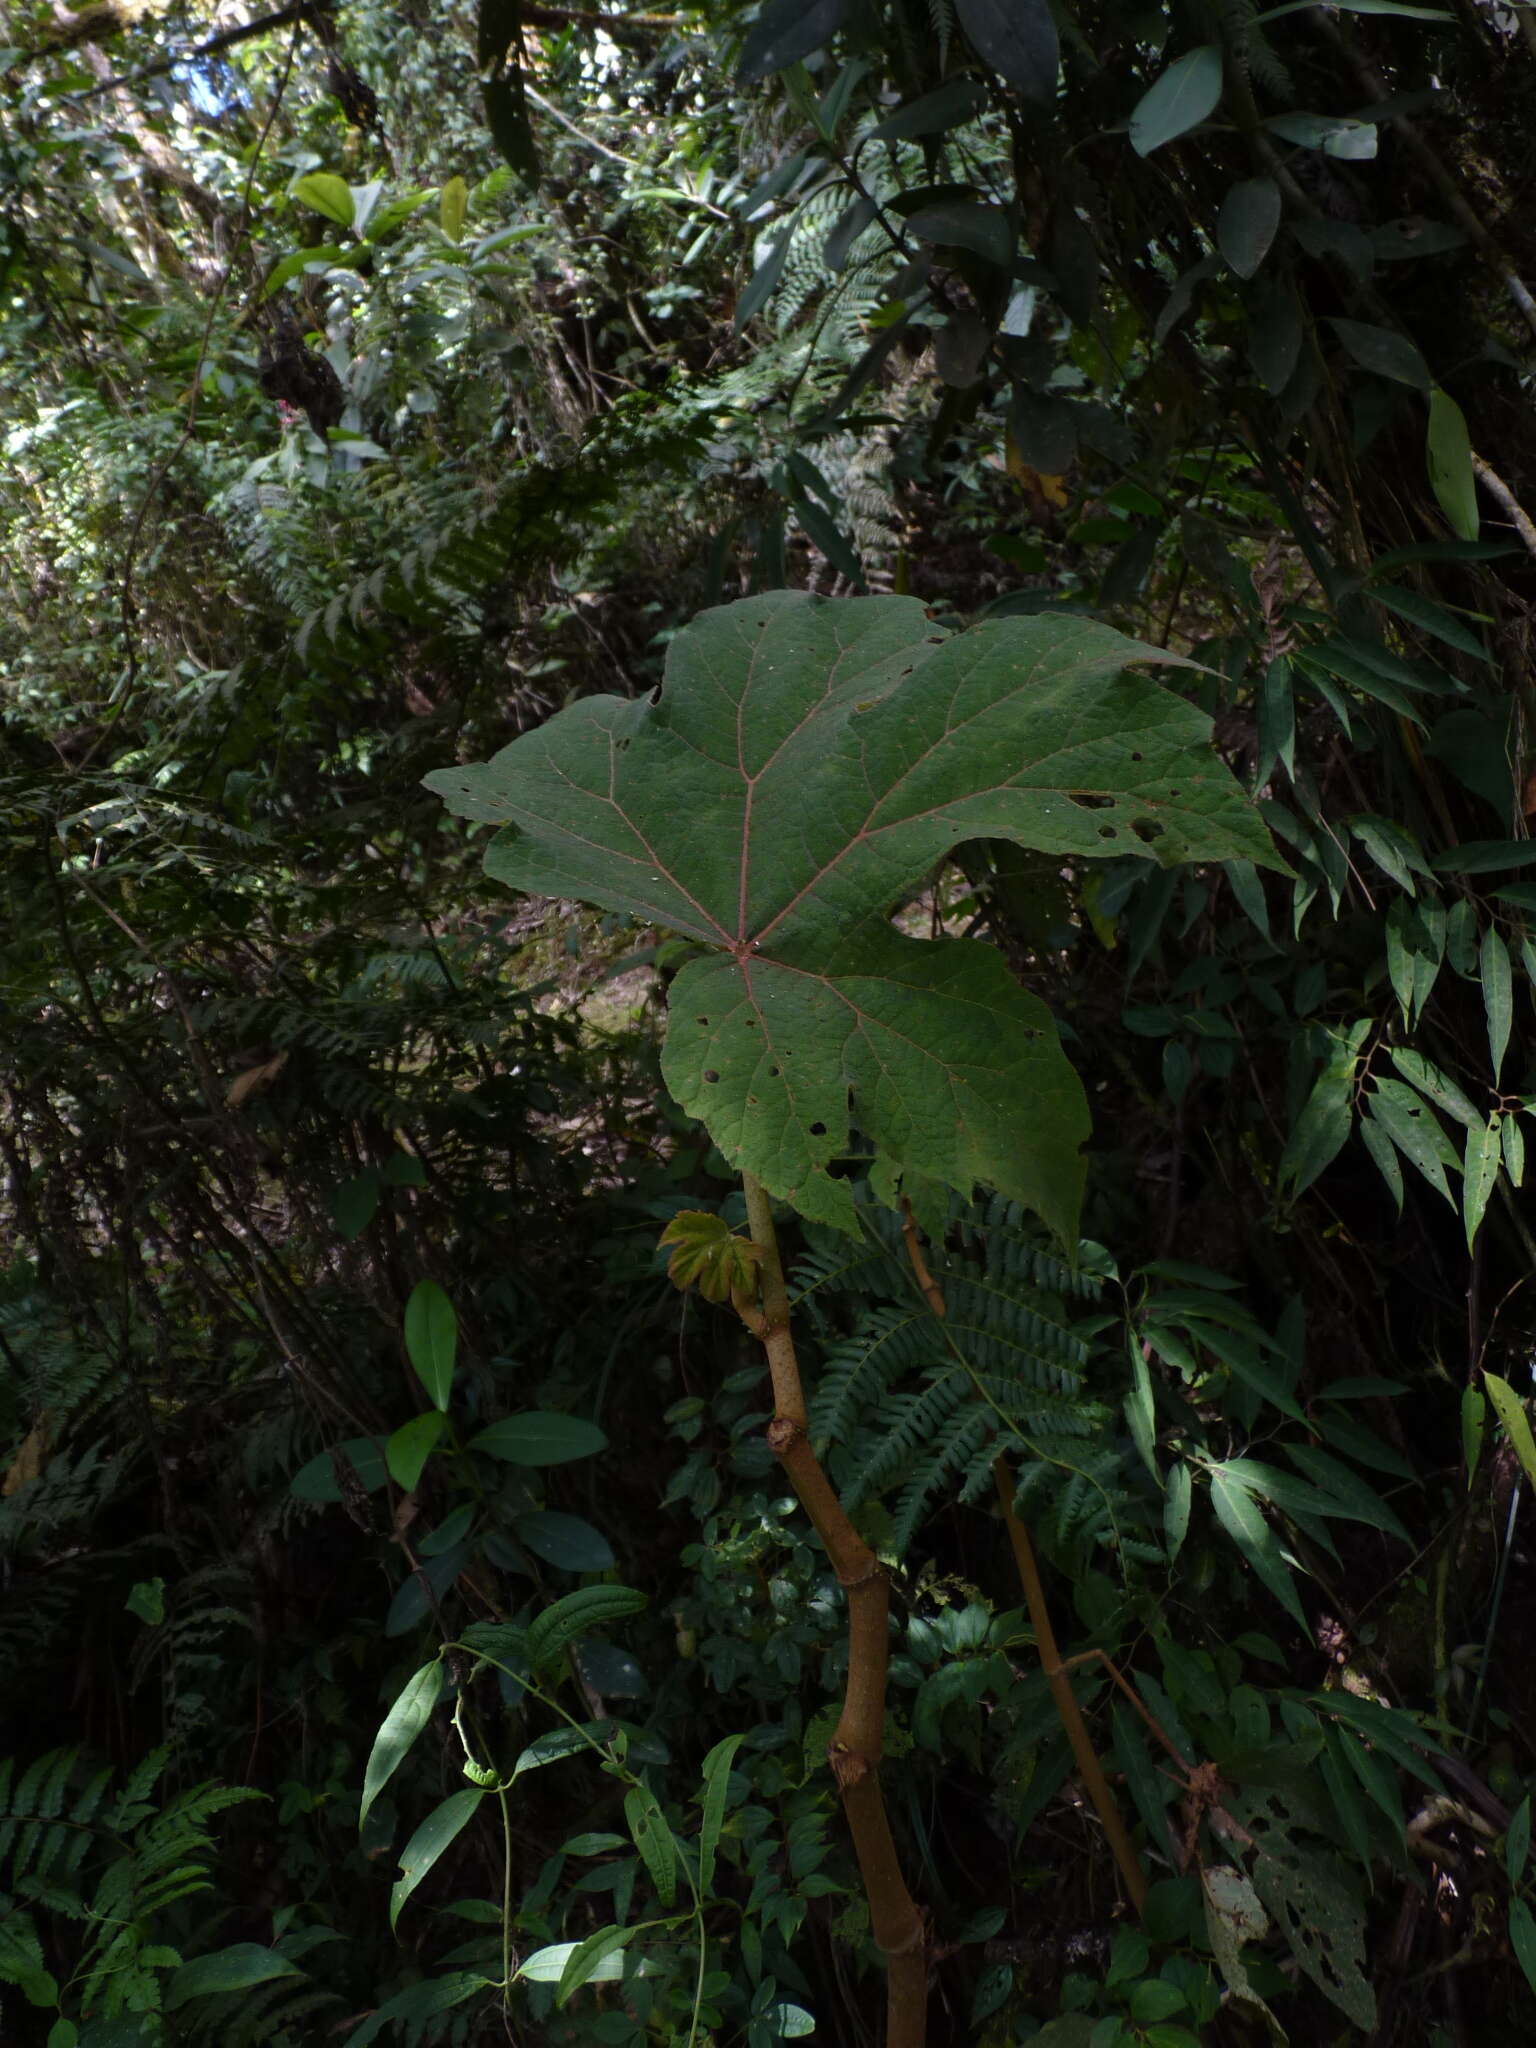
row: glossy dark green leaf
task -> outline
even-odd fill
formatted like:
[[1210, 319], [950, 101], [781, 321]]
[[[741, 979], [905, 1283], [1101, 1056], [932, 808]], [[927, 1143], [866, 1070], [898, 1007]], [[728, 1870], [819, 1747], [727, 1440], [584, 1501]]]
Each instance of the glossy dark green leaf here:
[[1169, 65], [1139, 101], [1130, 118], [1130, 138], [1133, 149], [1143, 157], [1204, 122], [1219, 104], [1223, 87], [1223, 63], [1220, 49], [1215, 45], [1201, 45]]
[[495, 1422], [469, 1440], [467, 1448], [506, 1462], [537, 1467], [551, 1466], [594, 1455], [606, 1447], [607, 1436], [597, 1425], [585, 1419], [556, 1412], [531, 1411]]
[[1015, 233], [1009, 215], [1000, 207], [969, 200], [956, 199], [922, 207], [908, 217], [907, 228], [916, 238], [937, 245], [966, 249], [998, 269], [1006, 270], [1012, 262]]
[[1427, 365], [1415, 344], [1405, 335], [1395, 330], [1335, 316], [1329, 323], [1348, 352], [1360, 366], [1374, 374], [1427, 392], [1432, 389], [1432, 380]]
[[975, 80], [958, 76], [931, 92], [898, 108], [869, 131], [868, 140], [885, 141], [912, 138], [945, 132], [975, 118], [987, 104], [987, 93]]
[[164, 2003], [167, 2010], [173, 2010], [193, 1999], [247, 1990], [279, 1978], [303, 1975], [292, 1961], [267, 1947], [250, 1942], [234, 1944], [192, 1959], [176, 1970], [166, 1985]]
[[956, 10], [962, 27], [975, 52], [1006, 82], [1025, 99], [1044, 101], [1054, 97], [1059, 65], [1059, 38], [1049, 0], [956, 0]]
[[457, 1317], [451, 1301], [440, 1285], [429, 1278], [417, 1282], [407, 1302], [404, 1320], [404, 1333], [407, 1352], [415, 1372], [438, 1410], [446, 1411], [450, 1397], [456, 1357]]
[[644, 1611], [648, 1604], [647, 1594], [615, 1583], [586, 1586], [559, 1599], [537, 1617], [527, 1632], [527, 1653], [534, 1666], [546, 1666], [558, 1659], [568, 1646], [588, 1631], [603, 1628]]
[[1258, 272], [1273, 243], [1281, 219], [1282, 205], [1279, 187], [1272, 178], [1263, 177], [1242, 181], [1229, 190], [1220, 209], [1217, 224], [1217, 242], [1224, 260], [1239, 277], [1249, 280]]
[[[331, 1452], [326, 1451], [307, 1462], [290, 1481], [290, 1491], [296, 1498], [317, 1503], [338, 1503], [342, 1497]], [[374, 1439], [359, 1438], [345, 1441], [336, 1448], [352, 1469], [365, 1493], [384, 1487], [389, 1477], [382, 1443]]]
[[784, 0], [766, 0], [744, 41], [737, 74], [744, 83], [752, 83], [800, 61], [824, 46], [843, 24], [849, 12], [849, 0]]
[[519, 1516], [514, 1524], [517, 1539], [538, 1557], [560, 1569], [576, 1572], [598, 1572], [610, 1569], [615, 1561], [612, 1548], [600, 1531], [581, 1517], [554, 1511], [539, 1511]]
[[382, 1195], [379, 1175], [370, 1169], [341, 1183], [330, 1196], [330, 1208], [338, 1230], [348, 1240], [355, 1240], [374, 1218]]

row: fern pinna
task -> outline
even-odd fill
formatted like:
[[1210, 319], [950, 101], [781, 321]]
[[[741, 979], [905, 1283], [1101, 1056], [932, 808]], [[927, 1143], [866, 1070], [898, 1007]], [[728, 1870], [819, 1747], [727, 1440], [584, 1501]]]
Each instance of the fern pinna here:
[[819, 1321], [824, 1341], [823, 1367], [811, 1408], [812, 1437], [836, 1469], [847, 1505], [893, 1495], [891, 1547], [904, 1556], [936, 1495], [973, 1502], [991, 1485], [998, 1451], [1016, 1449], [1027, 1459], [1026, 1486], [1047, 1550], [1080, 1556], [1099, 1542], [1119, 1539], [1126, 1521], [1142, 1519], [1136, 1504], [1108, 1479], [1124, 1465], [1107, 1437], [1112, 1413], [1085, 1385], [1093, 1320], [1073, 1321], [1069, 1303], [1091, 1304], [1101, 1284], [1086, 1264], [1074, 1270], [1048, 1248], [1020, 1206], [996, 1197], [967, 1207], [952, 1201], [947, 1227], [929, 1249], [929, 1262], [946, 1308], [941, 1318], [922, 1294], [903, 1246], [901, 1219], [870, 1202], [858, 1204], [865, 1235], [855, 1246], [839, 1234], [816, 1232], [796, 1274], [799, 1303]]
[[160, 2010], [165, 1976], [182, 1968], [184, 1955], [163, 1938], [173, 1925], [163, 1917], [181, 1900], [212, 1889], [215, 1845], [207, 1824], [220, 1810], [260, 1796], [251, 1790], [203, 1783], [160, 1802], [155, 1789], [171, 1754], [162, 1747], [139, 1762], [121, 1788], [112, 1789], [113, 1769], [84, 1764], [78, 1749], [57, 1749], [20, 1768], [13, 1758], [0, 1762], [0, 1984], [14, 1985], [32, 2007], [70, 2009], [105, 2019]]

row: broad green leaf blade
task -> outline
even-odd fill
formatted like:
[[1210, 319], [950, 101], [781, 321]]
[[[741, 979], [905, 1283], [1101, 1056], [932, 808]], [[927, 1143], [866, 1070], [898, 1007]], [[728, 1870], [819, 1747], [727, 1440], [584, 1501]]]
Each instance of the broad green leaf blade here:
[[584, 1518], [556, 1511], [538, 1511], [519, 1516], [513, 1525], [518, 1541], [545, 1561], [561, 1569], [578, 1572], [598, 1572], [610, 1569], [614, 1563], [614, 1554], [606, 1537]]
[[386, 1445], [386, 1460], [391, 1477], [405, 1493], [415, 1491], [423, 1467], [446, 1427], [446, 1417], [435, 1409], [411, 1420], [393, 1433]]
[[1278, 1540], [1250, 1491], [1231, 1477], [1219, 1463], [1209, 1467], [1213, 1503], [1218, 1519], [1256, 1574], [1310, 1637], [1310, 1632]]
[[457, 1337], [457, 1318], [451, 1300], [437, 1282], [425, 1278], [414, 1286], [405, 1310], [404, 1327], [406, 1347], [413, 1368], [437, 1409], [446, 1411], [453, 1378]]
[[1437, 385], [1430, 394], [1426, 447], [1427, 470], [1432, 489], [1453, 531], [1463, 540], [1477, 541], [1480, 527], [1475, 480], [1469, 434], [1462, 409]]
[[577, 1989], [597, 1976], [605, 1959], [618, 1954], [639, 1929], [610, 1924], [588, 1936], [572, 1949], [561, 1971], [555, 2001], [557, 2007], [562, 2006]]
[[847, 0], [778, 0], [767, 0], [744, 41], [737, 74], [748, 85], [804, 59], [823, 46], [842, 25], [850, 7]]
[[1202, 44], [1167, 68], [1139, 101], [1130, 118], [1130, 138], [1133, 149], [1143, 157], [1206, 120], [1220, 100], [1223, 81], [1222, 57], [1218, 46]]
[[1487, 1123], [1469, 1132], [1466, 1141], [1464, 1161], [1463, 1216], [1468, 1250], [1472, 1249], [1499, 1171], [1502, 1154], [1500, 1131], [1502, 1118], [1495, 1112]]
[[260, 297], [265, 300], [295, 277], [310, 269], [321, 272], [335, 265], [347, 263], [355, 252], [339, 245], [316, 245], [292, 252], [278, 262], [268, 274], [261, 288]]
[[[290, 1491], [296, 1498], [318, 1503], [335, 1503], [343, 1499], [332, 1452], [326, 1451], [309, 1460], [290, 1481]], [[344, 1459], [365, 1492], [377, 1490], [387, 1484], [388, 1472], [383, 1445], [370, 1438], [349, 1439], [335, 1447], [337, 1455]]]
[[722, 1832], [731, 1771], [736, 1753], [746, 1737], [741, 1732], [728, 1736], [712, 1747], [704, 1759], [703, 1770], [702, 1815], [699, 1838], [699, 1893], [702, 1901], [711, 1895], [716, 1857]]
[[671, 643], [659, 700], [586, 699], [480, 766], [439, 771], [427, 780], [460, 814], [503, 824], [486, 860], [488, 873], [519, 889], [592, 900], [702, 941], [714, 956], [690, 963], [672, 990], [667, 1083], [738, 1165], [811, 1215], [849, 1228], [852, 1197], [826, 1173], [856, 1125], [893, 1165], [968, 1189], [978, 1178], [1035, 1207], [1071, 1235], [1086, 1109], [1044, 1015], [985, 946], [905, 939], [887, 916], [958, 841], [988, 836], [1064, 857], [1244, 860], [1284, 870], [1258, 817], [1209, 747], [1206, 716], [1125, 666], [1173, 658], [1079, 617], [994, 619], [949, 638], [911, 598], [824, 600], [778, 591], [705, 613]]
[[480, 1787], [467, 1787], [444, 1800], [416, 1829], [401, 1856], [401, 1876], [391, 1888], [390, 1923], [393, 1932], [404, 1904], [474, 1815], [484, 1794]]
[[[546, 1946], [533, 1952], [517, 1969], [516, 1977], [532, 1982], [559, 1984], [570, 1959], [583, 1944], [569, 1941]], [[587, 1972], [586, 1981], [616, 1982], [628, 1975], [648, 1975], [655, 1966], [643, 1960], [633, 1963], [620, 1951], [610, 1950]]]
[[1480, 949], [1480, 972], [1490, 1053], [1493, 1083], [1498, 1085], [1510, 1034], [1512, 1018], [1512, 972], [1509, 954], [1501, 935], [1491, 925], [1484, 935]]
[[527, 1653], [534, 1666], [547, 1665], [581, 1634], [643, 1611], [649, 1603], [647, 1594], [615, 1583], [584, 1587], [559, 1599], [536, 1618], [527, 1631]]
[[1006, 212], [999, 206], [963, 200], [949, 200], [920, 208], [908, 217], [907, 230], [919, 239], [937, 245], [967, 249], [999, 269], [1008, 267], [1014, 250], [1014, 230]]
[[426, 1725], [442, 1692], [444, 1677], [442, 1663], [436, 1659], [416, 1672], [401, 1692], [380, 1727], [367, 1763], [358, 1821], [360, 1829], [377, 1797]]
[[1272, 178], [1264, 177], [1239, 182], [1227, 192], [1217, 220], [1217, 240], [1222, 256], [1234, 273], [1246, 280], [1257, 274], [1271, 246], [1281, 220], [1282, 204], [1279, 187]]
[[312, 172], [297, 179], [292, 188], [293, 199], [341, 225], [350, 227], [354, 224], [355, 206], [353, 191], [342, 177], [327, 172]]
[[1507, 1381], [1484, 1370], [1483, 1386], [1507, 1435], [1528, 1482], [1536, 1486], [1536, 1444], [1524, 1403]]
[[282, 1977], [303, 1975], [292, 1961], [257, 1943], [238, 1943], [196, 1958], [180, 1966], [170, 1978], [165, 1995], [166, 2010], [173, 2010], [193, 1998], [243, 1990]]
[[857, 1224], [850, 1187], [829, 1173], [830, 1163], [848, 1150], [853, 1121], [895, 1163], [965, 1189], [983, 1181], [1031, 1207], [1065, 1238], [1073, 1234], [1084, 1169], [1080, 1149], [1090, 1133], [1086, 1103], [1045, 1006], [1017, 985], [996, 950], [968, 941], [916, 942], [876, 927], [818, 973], [761, 960], [716, 956], [688, 963], [674, 985], [662, 1074], [680, 1105], [705, 1123], [726, 1158], [811, 1218], [854, 1232]]
[[[867, 139], [871, 141], [906, 139], [948, 131], [975, 118], [987, 104], [986, 94], [976, 80], [957, 76], [936, 89], [900, 107], [869, 130]], [[866, 220], [874, 217], [872, 210], [863, 216]]]
[[466, 1447], [509, 1463], [545, 1467], [593, 1455], [606, 1447], [607, 1437], [599, 1426], [585, 1419], [556, 1412], [532, 1411], [495, 1422], [471, 1439]]
[[1404, 335], [1394, 330], [1335, 316], [1330, 323], [1347, 351], [1361, 367], [1376, 375], [1429, 392], [1433, 382], [1426, 364], [1416, 345]]
[[1024, 98], [1047, 100], [1054, 95], [1059, 64], [1058, 33], [1048, 0], [956, 0], [956, 11], [967, 38], [978, 55]]

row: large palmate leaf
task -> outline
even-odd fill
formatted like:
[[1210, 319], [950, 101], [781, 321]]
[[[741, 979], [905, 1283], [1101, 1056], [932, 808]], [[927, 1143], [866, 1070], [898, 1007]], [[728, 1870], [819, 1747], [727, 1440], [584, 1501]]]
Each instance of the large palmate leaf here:
[[967, 1190], [980, 1180], [1028, 1204], [1069, 1236], [1074, 1228], [1089, 1116], [1044, 1005], [1016, 985], [999, 952], [979, 942], [912, 940], [893, 929], [889, 916], [957, 841], [992, 836], [1066, 857], [1136, 854], [1168, 864], [1193, 858], [1278, 864], [1265, 831], [1208, 745], [1209, 720], [1179, 697], [1125, 671], [1126, 663], [1177, 659], [1083, 618], [1005, 618], [947, 636], [912, 598], [824, 600], [779, 591], [704, 613], [670, 645], [663, 690], [641, 701], [602, 696], [575, 704], [483, 765], [437, 771], [425, 779], [460, 814], [503, 825], [485, 859], [489, 874], [520, 889], [585, 899], [691, 936], [710, 950], [676, 977], [663, 1067], [669, 1087], [735, 1164], [810, 1217], [853, 1229], [852, 1194], [828, 1169], [848, 1147], [851, 1123], [876, 1146], [885, 1191], [903, 1169]]

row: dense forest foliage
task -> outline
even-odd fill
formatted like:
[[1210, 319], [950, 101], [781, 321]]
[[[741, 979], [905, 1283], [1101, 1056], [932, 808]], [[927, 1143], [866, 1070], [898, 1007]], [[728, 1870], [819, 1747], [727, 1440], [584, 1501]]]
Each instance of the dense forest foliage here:
[[1536, 2035], [1532, 1209], [1525, 1118], [1536, 1115], [1536, 14], [1518, 0], [702, 0], [676, 11], [376, 0], [13, 0], [0, 32], [0, 2039], [65, 2048], [147, 2043], [951, 2044], [1498, 2048]]

